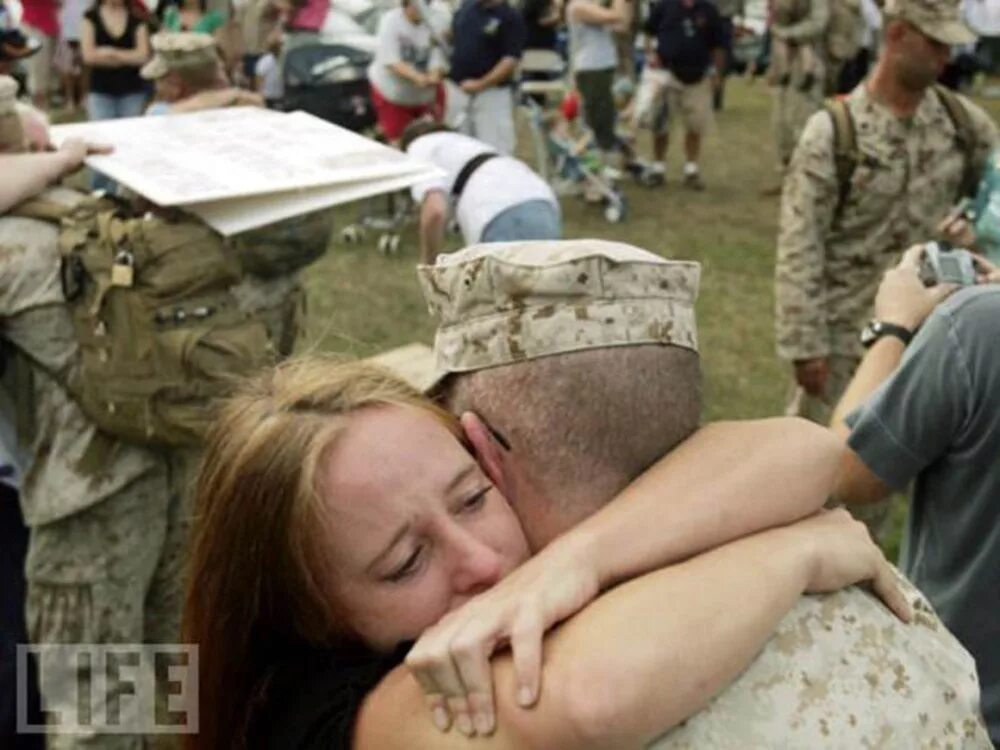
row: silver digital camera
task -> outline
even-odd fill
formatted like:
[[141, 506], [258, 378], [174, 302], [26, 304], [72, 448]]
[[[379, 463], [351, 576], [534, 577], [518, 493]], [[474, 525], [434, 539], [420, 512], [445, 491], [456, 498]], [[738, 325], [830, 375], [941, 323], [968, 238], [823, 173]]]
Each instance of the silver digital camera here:
[[960, 248], [953, 248], [945, 243], [929, 242], [924, 245], [924, 251], [920, 271], [920, 277], [926, 287], [944, 283], [964, 286], [976, 284], [977, 272], [975, 258], [968, 250]]

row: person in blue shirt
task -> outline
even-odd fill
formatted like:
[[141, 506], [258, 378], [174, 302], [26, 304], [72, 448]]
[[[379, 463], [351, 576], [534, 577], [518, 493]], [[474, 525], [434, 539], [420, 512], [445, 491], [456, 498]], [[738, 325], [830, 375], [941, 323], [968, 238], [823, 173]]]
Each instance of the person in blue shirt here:
[[700, 174], [699, 161], [703, 136], [712, 124], [713, 92], [718, 89], [725, 66], [725, 39], [720, 16], [715, 5], [707, 0], [663, 0], [652, 7], [645, 28], [647, 35], [647, 64], [651, 69], [663, 71], [659, 112], [654, 119], [654, 164], [650, 167], [653, 173], [664, 174], [671, 116], [679, 113], [684, 123], [685, 141], [684, 187], [702, 191], [705, 186]]
[[523, 16], [504, 0], [464, 0], [453, 18], [451, 32], [453, 46], [449, 77], [452, 85], [448, 87], [448, 120], [453, 127], [491, 145], [500, 153], [512, 155], [516, 142], [513, 114], [514, 110], [513, 81], [525, 45], [526, 29]]

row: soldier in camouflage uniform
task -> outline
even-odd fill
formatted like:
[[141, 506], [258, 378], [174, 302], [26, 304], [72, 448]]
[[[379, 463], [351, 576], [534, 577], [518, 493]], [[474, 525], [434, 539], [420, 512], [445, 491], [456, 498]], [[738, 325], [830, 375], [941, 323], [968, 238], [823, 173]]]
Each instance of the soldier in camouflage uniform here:
[[[258, 95], [240, 89], [229, 87], [217, 53], [215, 40], [209, 35], [187, 32], [161, 32], [151, 39], [154, 57], [142, 70], [142, 75], [157, 84], [157, 101], [147, 110], [148, 115], [190, 112], [226, 106], [263, 105]], [[264, 320], [280, 355], [289, 356], [304, 325], [305, 291], [294, 269], [281, 268], [281, 264], [265, 263], [263, 267], [248, 267], [243, 281], [232, 290], [244, 311]], [[240, 234], [234, 239], [238, 247], [255, 247], [258, 256], [279, 255], [267, 248], [281, 248], [281, 254], [288, 256], [290, 247], [300, 247], [302, 257], [315, 257], [326, 247], [332, 228], [332, 214], [328, 211], [320, 211]]]
[[[958, 6], [951, 0], [900, 0], [887, 6], [884, 46], [872, 76], [847, 96], [846, 103], [856, 134], [858, 159], [847, 184], [841, 185], [835, 157], [833, 118], [825, 112], [813, 115], [802, 135], [783, 185], [775, 276], [777, 352], [793, 363], [796, 382], [787, 411], [826, 424], [863, 354], [858, 335], [870, 314], [881, 274], [897, 260], [903, 248], [934, 238], [935, 230], [960, 195], [967, 167], [977, 170], [997, 141], [997, 127], [979, 107], [960, 97], [972, 126], [974, 143], [962, 147], [957, 128], [937, 91], [929, 89], [948, 59], [948, 44], [971, 39], [971, 33], [958, 19]], [[883, 529], [888, 502], [859, 511], [876, 535]]]
[[[805, 124], [812, 114], [822, 107], [824, 84], [822, 38], [829, 20], [829, 0], [798, 0], [807, 7], [795, 16], [803, 19], [788, 25], [773, 22], [769, 29], [771, 36], [789, 45], [812, 47], [811, 56], [794, 55], [788, 74], [775, 82], [773, 96], [772, 121], [781, 168], [786, 167]], [[813, 70], [807, 76], [800, 68], [808, 58], [812, 63]]]
[[[978, 708], [979, 692], [973, 661], [914, 588], [900, 576], [900, 583], [916, 614], [911, 625], [903, 625], [868, 593], [856, 587], [827, 595], [802, 597], [782, 621], [759, 655], [736, 680], [701, 711], [650, 745], [657, 748], [872, 748], [991, 748]], [[692, 302], [698, 275], [692, 264], [669, 264], [659, 269], [635, 256], [635, 249], [593, 240], [558, 243], [517, 243], [472, 247], [420, 270], [424, 295], [441, 321], [435, 343], [437, 373], [446, 377], [444, 393], [455, 394], [455, 383], [495, 369], [514, 373], [541, 357], [571, 367], [577, 352], [655, 343], [677, 347], [696, 347]], [[502, 435], [513, 436], [507, 460], [518, 461], [518, 438], [533, 427], [519, 423], [515, 408], [504, 414], [494, 412], [498, 402], [461, 405], [485, 416]], [[547, 392], [520, 397], [557, 400], [564, 385], [555, 377], [536, 385]], [[610, 406], [582, 393], [576, 408], [607, 411]], [[636, 421], [636, 438], [661, 426]], [[614, 463], [603, 462], [603, 471], [616, 472]], [[634, 387], [640, 391], [648, 384], [636, 381]], [[581, 442], [567, 435], [577, 450]], [[544, 428], [564, 430], [563, 424]]]
[[[167, 456], [109, 438], [88, 420], [64, 387], [80, 363], [75, 333], [61, 285], [57, 227], [41, 220], [0, 217], [0, 334], [18, 351], [14, 367], [28, 388], [15, 394], [21, 442], [27, 443], [31, 462], [24, 476], [21, 499], [30, 538], [26, 567], [28, 635], [34, 643], [120, 643], [175, 642], [179, 635], [183, 546], [188, 523], [183, 503], [185, 475], [192, 468], [183, 455]], [[76, 736], [54, 734], [47, 739], [49, 748], [78, 747], [141, 748], [141, 738], [126, 735]], [[75, 191], [56, 188], [45, 197], [70, 206], [82, 198]], [[59, 688], [47, 682], [44, 659], [40, 686], [44, 697]], [[47, 710], [60, 710], [49, 702]]]

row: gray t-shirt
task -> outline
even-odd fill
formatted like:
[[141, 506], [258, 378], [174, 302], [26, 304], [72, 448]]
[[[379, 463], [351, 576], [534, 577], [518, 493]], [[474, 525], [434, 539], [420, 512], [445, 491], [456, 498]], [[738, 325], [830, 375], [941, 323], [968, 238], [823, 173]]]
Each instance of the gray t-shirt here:
[[[584, 23], [571, 20], [568, 25], [571, 38], [571, 46], [573, 57], [573, 70], [578, 71], [608, 70], [617, 67], [617, 53], [613, 36], [609, 26]], [[575, 0], [579, 2], [590, 2], [593, 0]]]
[[378, 26], [376, 52], [368, 71], [369, 80], [382, 96], [392, 103], [404, 106], [418, 106], [428, 104], [434, 101], [436, 94], [435, 87], [419, 87], [390, 70], [389, 65], [404, 62], [424, 73], [428, 71], [432, 49], [431, 29], [426, 23], [414, 24], [407, 19], [402, 8], [395, 8], [382, 15]]
[[990, 285], [961, 290], [937, 308], [909, 346], [896, 373], [847, 419], [852, 429], [848, 444], [886, 485], [899, 489], [916, 480], [903, 548], [901, 568], [927, 596], [944, 622], [975, 657], [982, 687], [982, 707], [994, 743], [1000, 743], [1000, 286]]

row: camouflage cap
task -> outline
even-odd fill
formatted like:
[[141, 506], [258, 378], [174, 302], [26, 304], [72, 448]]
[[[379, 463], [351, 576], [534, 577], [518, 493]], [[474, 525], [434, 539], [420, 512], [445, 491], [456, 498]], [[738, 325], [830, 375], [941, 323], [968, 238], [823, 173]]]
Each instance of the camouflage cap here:
[[595, 348], [653, 343], [679, 346], [697, 350], [694, 304], [697, 295], [700, 267], [698, 263], [671, 261], [629, 245], [599, 240], [573, 240], [481, 244], [437, 259], [436, 265], [417, 268], [422, 288], [431, 313], [441, 320], [434, 343], [438, 369], [448, 372], [471, 371], [549, 355]]
[[7, 115], [16, 114], [16, 99], [18, 91], [18, 86], [17, 82], [13, 77], [5, 75], [0, 75], [0, 115]]
[[885, 0], [883, 12], [886, 18], [907, 21], [929, 37], [944, 44], [951, 45], [967, 44], [976, 41], [977, 36], [962, 19], [958, 0]]
[[209, 64], [218, 59], [215, 39], [208, 34], [189, 32], [161, 32], [151, 37], [151, 45], [154, 52], [153, 58], [141, 68], [141, 77], [154, 80], [162, 77], [172, 71], [185, 68], [194, 68]]

